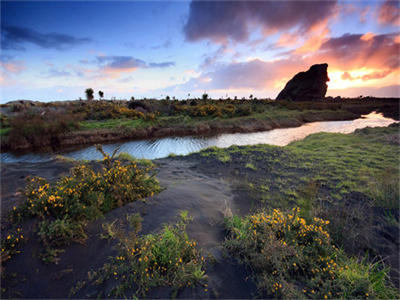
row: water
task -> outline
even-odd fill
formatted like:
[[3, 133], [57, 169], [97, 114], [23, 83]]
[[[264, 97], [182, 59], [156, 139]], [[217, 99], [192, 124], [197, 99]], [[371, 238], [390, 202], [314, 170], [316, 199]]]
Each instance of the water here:
[[[263, 132], [249, 133], [222, 134], [211, 136], [199, 136], [171, 137], [156, 139], [123, 142], [104, 145], [103, 149], [110, 154], [119, 146], [119, 153], [124, 152], [128, 153], [137, 158], [141, 158], [154, 159], [166, 157], [171, 154], [180, 155], [185, 155], [213, 146], [224, 148], [234, 145], [244, 145], [267, 144], [280, 146], [284, 146], [293, 141], [302, 139], [311, 134], [321, 132], [351, 133], [357, 129], [368, 127], [380, 127], [387, 126], [397, 121], [383, 117], [383, 114], [373, 112], [359, 119], [348, 121], [333, 121], [308, 123], [299, 127], [278, 129]], [[47, 153], [40, 154], [34, 153], [19, 155], [8, 153], [1, 153], [1, 162], [19, 162], [23, 161], [38, 162], [47, 161], [52, 159], [52, 155]], [[89, 146], [81, 149], [57, 153], [69, 158], [91, 160], [102, 159], [102, 155], [96, 151], [95, 146]]]

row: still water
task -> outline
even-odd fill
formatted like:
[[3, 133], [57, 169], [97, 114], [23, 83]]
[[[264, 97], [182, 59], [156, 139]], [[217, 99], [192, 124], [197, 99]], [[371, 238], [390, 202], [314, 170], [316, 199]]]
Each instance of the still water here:
[[[154, 159], [166, 157], [170, 154], [181, 155], [185, 155], [212, 146], [224, 148], [234, 145], [244, 145], [267, 144], [280, 146], [284, 146], [293, 141], [302, 139], [311, 134], [321, 132], [351, 133], [357, 129], [368, 127], [378, 127], [387, 126], [397, 121], [382, 116], [384, 115], [373, 112], [358, 119], [350, 121], [333, 121], [308, 123], [299, 127], [293, 128], [276, 129], [268, 131], [251, 133], [222, 134], [211, 136], [197, 136], [171, 137], [156, 139], [123, 142], [104, 145], [103, 149], [110, 154], [119, 146], [119, 153], [124, 152], [128, 153], [137, 158], [141, 158]], [[1, 162], [19, 162], [26, 161], [37, 162], [46, 161], [52, 159], [52, 155], [47, 153], [43, 154], [34, 153], [22, 155], [17, 155], [9, 153], [1, 153]], [[101, 154], [97, 152], [94, 146], [87, 146], [87, 147], [64, 152], [57, 153], [69, 158], [78, 159], [94, 160], [103, 158]]]

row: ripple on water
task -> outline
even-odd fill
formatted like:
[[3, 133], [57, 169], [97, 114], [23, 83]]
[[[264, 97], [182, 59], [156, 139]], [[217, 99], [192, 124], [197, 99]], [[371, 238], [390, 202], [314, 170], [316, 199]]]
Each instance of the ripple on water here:
[[[201, 136], [171, 137], [155, 139], [123, 142], [103, 145], [103, 149], [110, 154], [119, 147], [119, 152], [125, 152], [137, 158], [155, 159], [166, 157], [171, 154], [180, 155], [185, 155], [213, 146], [224, 148], [234, 145], [240, 146], [244, 145], [267, 144], [280, 146], [284, 146], [295, 140], [302, 139], [311, 134], [321, 132], [350, 133], [362, 128], [369, 127], [387, 126], [397, 121], [389, 118], [386, 118], [380, 113], [373, 112], [358, 119], [350, 121], [332, 121], [308, 123], [299, 127], [291, 128], [284, 128], [261, 132], [251, 133], [244, 133], [222, 134], [211, 136]], [[44, 162], [52, 159], [54, 155], [47, 153], [34, 153], [19, 155], [6, 152], [0, 155], [2, 162]], [[89, 146], [87, 147], [56, 153], [74, 159], [80, 159], [93, 160], [102, 159], [102, 155], [96, 151], [95, 147]]]

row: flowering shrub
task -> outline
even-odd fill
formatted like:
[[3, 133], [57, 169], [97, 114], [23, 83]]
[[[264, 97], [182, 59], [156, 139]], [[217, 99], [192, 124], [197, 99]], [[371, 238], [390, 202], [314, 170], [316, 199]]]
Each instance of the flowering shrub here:
[[104, 157], [101, 170], [96, 172], [88, 165], [78, 166], [72, 169], [72, 175], [63, 177], [57, 182], [51, 185], [43, 178], [37, 177], [28, 179], [25, 195], [27, 200], [24, 204], [14, 209], [11, 214], [11, 220], [18, 222], [37, 217], [39, 221], [37, 229], [40, 237], [46, 246], [54, 247], [64, 245], [74, 241], [84, 241], [86, 237], [83, 229], [87, 221], [97, 219], [116, 207], [151, 196], [160, 190], [158, 182], [153, 175], [149, 175], [151, 167], [140, 167], [133, 161], [125, 165], [102, 151], [101, 146], [97, 149], [102, 152]]
[[146, 115], [137, 110], [128, 108], [124, 106], [119, 105], [115, 103], [110, 103], [103, 101], [96, 101], [94, 102], [82, 104], [69, 109], [74, 114], [78, 114], [82, 116], [86, 120], [102, 120], [118, 118], [131, 118], [133, 119], [142, 118]]
[[[189, 239], [185, 231], [186, 226], [188, 219], [187, 212], [182, 212], [181, 217], [181, 221], [174, 225], [165, 225], [161, 232], [142, 236], [138, 235], [141, 219], [139, 215], [130, 215], [130, 237], [126, 236], [125, 231], [116, 227], [114, 223], [108, 224], [103, 224], [108, 236], [112, 238], [116, 238], [119, 242], [118, 246], [119, 252], [116, 257], [113, 257], [111, 262], [104, 265], [101, 271], [95, 272], [89, 276], [93, 284], [101, 284], [106, 278], [113, 278], [117, 283], [109, 295], [121, 296], [122, 295], [127, 296], [126, 292], [133, 292], [133, 297], [145, 297], [150, 287], [165, 286], [172, 286], [172, 297], [175, 297], [177, 292], [184, 287], [194, 286], [198, 283], [206, 279], [205, 270], [205, 258], [201, 256], [200, 251], [195, 248], [196, 242]], [[207, 284], [202, 283], [206, 292], [207, 290]]]
[[333, 245], [325, 226], [330, 222], [315, 217], [309, 224], [300, 215], [300, 209], [298, 208], [287, 214], [275, 209], [271, 214], [263, 213], [248, 216], [243, 219], [235, 216], [226, 220], [226, 226], [230, 235], [229, 239], [225, 243], [225, 247], [243, 263], [251, 267], [254, 273], [254, 280], [263, 296], [272, 296], [276, 298], [301, 298], [305, 297], [317, 299], [340, 298], [366, 298], [370, 296], [382, 298], [391, 297], [393, 290], [384, 288], [387, 270], [379, 270], [374, 266], [347, 259], [344, 254]]
[[6, 261], [11, 258], [12, 255], [19, 253], [18, 247], [21, 243], [25, 241], [24, 237], [20, 228], [16, 228], [4, 236], [1, 240], [1, 255], [0, 257], [1, 265]]

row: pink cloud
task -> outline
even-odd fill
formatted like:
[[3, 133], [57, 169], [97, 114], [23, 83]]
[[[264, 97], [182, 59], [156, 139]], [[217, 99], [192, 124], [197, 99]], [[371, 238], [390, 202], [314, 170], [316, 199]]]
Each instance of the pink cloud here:
[[399, 1], [397, 1], [385, 0], [380, 6], [378, 13], [378, 21], [380, 24], [399, 25], [400, 25], [400, 5]]
[[10, 73], [14, 74], [18, 74], [27, 69], [27, 68], [24, 61], [10, 61], [6, 62], [3, 62], [2, 64], [2, 68]]
[[329, 64], [337, 69], [346, 70], [358, 69], [364, 67], [368, 68], [385, 69], [394, 71], [399, 69], [399, 63], [398, 54], [400, 50], [400, 46], [397, 40], [397, 36], [395, 34], [369, 35], [367, 40], [365, 35], [357, 34], [347, 34], [340, 37], [332, 38], [323, 44], [313, 57], [319, 61], [325, 61]]

